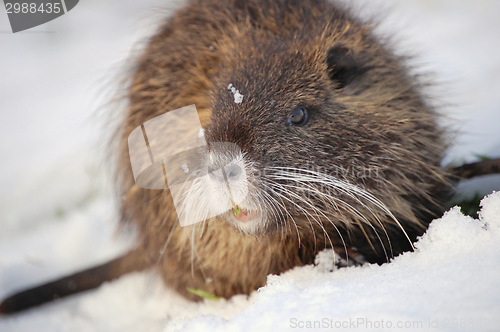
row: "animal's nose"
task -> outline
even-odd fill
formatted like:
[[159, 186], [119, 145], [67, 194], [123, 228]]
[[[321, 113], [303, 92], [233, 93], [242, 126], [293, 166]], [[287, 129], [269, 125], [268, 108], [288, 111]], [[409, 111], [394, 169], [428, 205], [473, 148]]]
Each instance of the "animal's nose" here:
[[213, 165], [209, 165], [208, 168], [208, 172], [213, 179], [218, 181], [221, 182], [229, 181], [238, 179], [238, 178], [242, 172], [241, 168], [238, 164], [234, 163], [229, 164], [223, 167], [217, 167]]

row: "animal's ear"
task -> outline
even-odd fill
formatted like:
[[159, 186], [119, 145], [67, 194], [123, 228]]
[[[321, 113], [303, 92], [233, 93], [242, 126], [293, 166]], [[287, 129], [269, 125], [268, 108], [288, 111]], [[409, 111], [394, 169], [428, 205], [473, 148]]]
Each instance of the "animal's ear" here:
[[337, 83], [337, 88], [341, 89], [358, 80], [369, 68], [363, 67], [359, 64], [353, 51], [343, 45], [336, 45], [328, 50], [326, 59], [329, 77]]

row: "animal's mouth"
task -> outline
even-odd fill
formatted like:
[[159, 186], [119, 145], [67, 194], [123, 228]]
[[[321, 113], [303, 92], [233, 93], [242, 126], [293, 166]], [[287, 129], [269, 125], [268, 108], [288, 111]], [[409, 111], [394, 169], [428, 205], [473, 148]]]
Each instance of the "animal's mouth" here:
[[244, 207], [240, 205], [234, 205], [233, 207], [225, 216], [226, 221], [230, 224], [237, 229], [246, 233], [255, 235], [260, 234], [263, 230], [264, 223], [265, 219], [264, 211], [251, 206]]
[[245, 223], [248, 222], [252, 221], [258, 218], [260, 218], [261, 214], [259, 211], [246, 209], [238, 206], [235, 206], [232, 211], [232, 214], [237, 221]]

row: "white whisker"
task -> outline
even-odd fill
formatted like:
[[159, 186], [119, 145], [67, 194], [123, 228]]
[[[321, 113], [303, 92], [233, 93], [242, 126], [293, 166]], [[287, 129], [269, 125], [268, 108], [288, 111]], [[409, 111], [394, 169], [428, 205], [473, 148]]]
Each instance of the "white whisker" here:
[[374, 227], [362, 213], [355, 207], [343, 200], [320, 190], [312, 184], [322, 185], [328, 188], [334, 189], [354, 200], [369, 212], [375, 219], [379, 226], [384, 232], [389, 244], [391, 255], [393, 254], [391, 240], [383, 223], [378, 216], [366, 203], [370, 204], [378, 208], [380, 211], [389, 216], [402, 231], [410, 244], [413, 248], [410, 238], [400, 223], [386, 205], [373, 195], [365, 190], [355, 185], [345, 182], [327, 174], [305, 169], [286, 167], [269, 167], [268, 170], [273, 171], [265, 176], [277, 181], [291, 181], [298, 184], [293, 188], [307, 191], [316, 194], [329, 201], [332, 205], [338, 209], [337, 203], [341, 204], [363, 220], [367, 224], [371, 227], [381, 244], [387, 259], [387, 253], [378, 233]]

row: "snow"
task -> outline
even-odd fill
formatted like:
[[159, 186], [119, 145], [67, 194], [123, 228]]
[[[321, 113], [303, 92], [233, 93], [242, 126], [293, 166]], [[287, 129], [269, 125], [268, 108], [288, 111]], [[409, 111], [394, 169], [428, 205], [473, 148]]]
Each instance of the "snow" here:
[[236, 104], [240, 104], [242, 101], [244, 96], [230, 83], [227, 87], [228, 90], [232, 93], [234, 97], [234, 101]]
[[[178, 5], [159, 0], [117, 3], [104, 1], [82, 1], [67, 14], [45, 25], [13, 35], [4, 11], [0, 11], [0, 136], [0, 299], [10, 293], [110, 259], [126, 251], [134, 242], [134, 232], [116, 231], [118, 217], [103, 153], [102, 133], [106, 126], [101, 114], [120, 106], [108, 103], [113, 97], [130, 53], [142, 46], [135, 42], [152, 33], [157, 21]], [[130, 274], [92, 291], [15, 316], [0, 318], [0, 331], [192, 331], [225, 330], [244, 331], [297, 329], [301, 327], [359, 329], [394, 328], [401, 323], [411, 330], [476, 331], [497, 331], [500, 327], [500, 193], [495, 193], [484, 199], [478, 220], [463, 216], [456, 207], [435, 221], [416, 245], [416, 251], [404, 254], [389, 264], [346, 268], [329, 272], [329, 254], [322, 254], [318, 265], [297, 268], [280, 276], [269, 276], [268, 285], [248, 297], [238, 296], [225, 300], [190, 303], [164, 287], [160, 279], [151, 272]], [[388, 8], [388, 13], [380, 28], [381, 33], [395, 34], [396, 43], [404, 51], [416, 53], [415, 66], [432, 72], [439, 85], [430, 91], [446, 116], [445, 124], [462, 130], [446, 161], [473, 160], [475, 154], [500, 156], [499, 110], [500, 98], [500, 46], [498, 42], [500, 2], [492, 0], [468, 1], [444, 0], [380, 0], [357, 2], [359, 9], [370, 13], [372, 8]], [[484, 195], [500, 188], [499, 176], [492, 176], [459, 185], [460, 194], [466, 196], [478, 190]]]
[[202, 331], [206, 330], [241, 331], [281, 331], [296, 327], [314, 326], [315, 322], [320, 322], [319, 327], [324, 328], [368, 329], [379, 327], [394, 328], [401, 324], [412, 329], [465, 330], [497, 330], [500, 325], [500, 269], [497, 265], [500, 261], [500, 192], [496, 192], [483, 200], [479, 220], [462, 215], [457, 207], [450, 210], [441, 218], [434, 221], [428, 231], [416, 244], [416, 250], [398, 257], [390, 264], [343, 268], [332, 272], [326, 272], [319, 266], [298, 267], [280, 276], [269, 276], [267, 285], [259, 290], [247, 308], [227, 321], [221, 319], [216, 315], [199, 316], [191, 319], [183, 324], [175, 323], [167, 325], [166, 331]]

